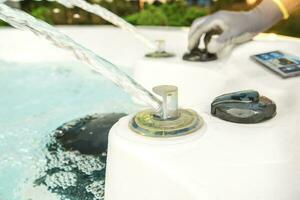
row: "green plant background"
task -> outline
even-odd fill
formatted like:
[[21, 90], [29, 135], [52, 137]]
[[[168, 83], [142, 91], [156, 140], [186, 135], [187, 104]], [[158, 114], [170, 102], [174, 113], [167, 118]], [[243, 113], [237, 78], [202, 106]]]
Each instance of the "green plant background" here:
[[208, 14], [208, 9], [194, 6], [188, 6], [186, 3], [178, 1], [173, 3], [167, 4], [163, 4], [159, 6], [149, 5], [146, 6], [145, 9], [137, 13], [124, 17], [127, 21], [135, 25], [145, 25], [168, 26], [190, 26], [194, 19], [204, 16]]
[[[234, 10], [238, 11], [251, 9], [254, 5], [249, 7], [245, 2], [245, 0], [219, 0], [214, 2], [211, 7], [203, 7], [192, 5], [188, 5], [186, 1], [182, 0], [173, 0], [164, 4], [156, 3], [153, 5], [145, 5], [144, 9], [139, 9], [138, 1], [118, 0], [90, 0], [91, 3], [97, 3], [102, 6], [103, 6], [122, 17], [129, 22], [135, 25], [156, 26], [174, 26], [178, 27], [183, 26], [190, 26], [191, 24], [196, 18], [201, 17], [222, 9], [229, 10]], [[39, 1], [27, 0], [22, 2], [21, 6], [23, 10], [29, 13], [35, 17], [52, 24], [92, 25], [108, 24], [109, 23], [97, 16], [86, 12], [78, 8], [71, 8], [73, 9], [66, 8], [58, 3], [44, 0]], [[287, 20], [281, 22], [269, 30], [267, 31], [290, 36], [300, 37], [300, 8]], [[73, 18], [74, 14], [79, 14], [81, 18]], [[7, 24], [0, 21], [0, 26], [7, 26]], [[60, 13], [53, 13], [54, 9], [59, 9]]]

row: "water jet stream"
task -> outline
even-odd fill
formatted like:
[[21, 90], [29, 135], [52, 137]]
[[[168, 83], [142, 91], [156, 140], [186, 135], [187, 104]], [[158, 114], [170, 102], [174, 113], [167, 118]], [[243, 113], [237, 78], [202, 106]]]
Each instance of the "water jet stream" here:
[[136, 27], [126, 21], [117, 15], [107, 9], [96, 4], [91, 4], [87, 2], [84, 0], [55, 0], [58, 2], [68, 7], [73, 6], [75, 6], [83, 9], [84, 10], [99, 16], [111, 23], [127, 31], [132, 34], [132, 35], [143, 43], [151, 49], [153, 50], [157, 50], [156, 44], [152, 41], [148, 39], [138, 31]]
[[71, 51], [78, 59], [87, 64], [90, 68], [99, 73], [113, 82], [118, 86], [128, 93], [132, 96], [144, 102], [151, 107], [156, 110], [160, 110], [161, 105], [161, 101], [157, 98], [151, 93], [122, 71], [116, 66], [110, 62], [99, 56], [90, 50], [79, 44], [72, 39], [66, 35], [60, 32], [50, 25], [45, 22], [36, 19], [30, 15], [22, 11], [15, 9], [13, 9], [6, 5], [0, 2], [0, 19], [6, 22], [19, 29], [24, 30], [28, 30], [39, 36], [44, 38], [52, 42], [57, 46], [64, 49]]

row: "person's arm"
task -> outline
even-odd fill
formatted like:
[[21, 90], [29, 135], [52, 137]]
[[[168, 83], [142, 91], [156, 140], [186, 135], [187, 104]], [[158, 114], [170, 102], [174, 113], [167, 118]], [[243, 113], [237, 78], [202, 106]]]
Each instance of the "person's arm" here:
[[[213, 53], [219, 53], [227, 47], [237, 44], [245, 42], [253, 38], [255, 35], [268, 29], [283, 19], [287, 19], [290, 13], [292, 13], [296, 8], [300, 6], [300, 0], [263, 0], [257, 7], [252, 10], [246, 12], [242, 12], [220, 11], [208, 16], [203, 17], [195, 20], [190, 28], [188, 46], [189, 50], [191, 50], [198, 47], [201, 36], [206, 35], [205, 41], [206, 43], [208, 52]], [[212, 34], [220, 35], [217, 37], [212, 37]]]

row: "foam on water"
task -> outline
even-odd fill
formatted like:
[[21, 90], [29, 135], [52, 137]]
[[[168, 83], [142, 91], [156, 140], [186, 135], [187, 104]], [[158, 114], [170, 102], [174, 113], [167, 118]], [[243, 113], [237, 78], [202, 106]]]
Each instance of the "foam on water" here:
[[[97, 156], [86, 156], [74, 151], [70, 152], [66, 151], [55, 141], [51, 130], [72, 119], [96, 112], [130, 112], [129, 96], [123, 93], [109, 82], [104, 81], [81, 65], [77, 67], [73, 64], [51, 64], [37, 63], [29, 65], [13, 63], [1, 63], [0, 67], [0, 97], [0, 153], [0, 198], [9, 200], [20, 199], [69, 199], [78, 200], [103, 199], [104, 191], [105, 159], [105, 152]], [[4, 4], [0, 4], [0, 18], [15, 27], [24, 30], [28, 30], [52, 42], [59, 47], [73, 52], [75, 56], [93, 70], [111, 81], [131, 95], [143, 101], [154, 109], [160, 110], [161, 101], [116, 66], [88, 49], [77, 43], [69, 37], [61, 33], [47, 23], [40, 21], [21, 11], [10, 8]], [[30, 186], [34, 181], [35, 187]]]
[[[115, 112], [123, 112], [128, 113], [135, 112], [138, 108], [131, 102], [131, 98], [119, 88], [110, 82], [102, 78], [79, 63], [34, 63], [28, 64], [0, 62], [0, 153], [0, 199], [19, 200], [22, 193], [26, 192], [25, 185], [32, 185], [35, 180], [44, 177], [45, 183], [47, 189], [69, 188], [78, 182], [78, 175], [71, 172], [76, 169], [83, 176], [89, 176], [91, 179], [85, 182], [88, 190], [95, 188], [92, 192], [101, 196], [98, 187], [102, 188], [100, 178], [94, 180], [92, 175], [94, 171], [104, 173], [105, 165], [105, 152], [100, 156], [96, 157], [81, 155], [77, 152], [65, 152], [58, 149], [55, 151], [49, 151], [49, 144], [55, 144], [52, 131], [62, 124], [75, 118], [81, 117], [87, 114]], [[50, 196], [46, 192], [44, 196]], [[46, 174], [47, 170], [52, 173]]]

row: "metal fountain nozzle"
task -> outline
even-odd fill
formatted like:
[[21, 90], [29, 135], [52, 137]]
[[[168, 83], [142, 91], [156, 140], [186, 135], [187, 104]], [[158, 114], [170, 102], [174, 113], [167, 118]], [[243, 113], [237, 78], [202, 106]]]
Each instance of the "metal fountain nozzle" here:
[[161, 40], [155, 40], [156, 46], [156, 48], [154, 52], [147, 53], [145, 56], [151, 58], [163, 58], [174, 57], [175, 55], [175, 54], [168, 52], [165, 50], [165, 40], [159, 39]]
[[201, 117], [194, 111], [190, 109], [178, 109], [178, 90], [176, 86], [168, 85], [161, 85], [153, 88], [153, 91], [162, 98], [161, 110], [157, 112], [157, 111], [150, 109], [145, 110], [138, 113], [130, 120], [129, 126], [133, 131], [141, 135], [152, 137], [174, 137], [188, 134], [194, 132], [202, 127], [203, 121]]
[[165, 40], [157, 40], [155, 41], [157, 49], [155, 50], [158, 52], [164, 52], [165, 50], [165, 45], [166, 47], [165, 42]]
[[162, 85], [153, 88], [153, 92], [162, 97], [162, 102], [161, 109], [159, 115], [161, 118], [165, 120], [170, 119], [174, 119], [179, 117], [178, 106], [178, 89], [176, 86], [166, 85]]

